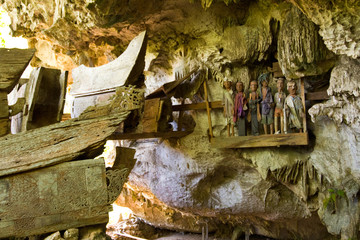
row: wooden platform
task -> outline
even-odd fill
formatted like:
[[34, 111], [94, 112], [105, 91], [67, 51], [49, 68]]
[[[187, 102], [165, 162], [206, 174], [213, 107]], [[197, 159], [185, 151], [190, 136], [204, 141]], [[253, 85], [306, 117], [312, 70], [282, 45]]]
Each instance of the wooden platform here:
[[[206, 102], [202, 102], [200, 103], [187, 104], [179, 105], [173, 105], [172, 108], [173, 111], [179, 111], [196, 110], [205, 110], [207, 109]], [[212, 109], [221, 109], [223, 108], [222, 101], [215, 101], [213, 102], [209, 102], [209, 107]]]
[[291, 133], [289, 134], [276, 134], [268, 135], [252, 136], [230, 137], [217, 137], [211, 138], [211, 147], [216, 148], [241, 148], [264, 147], [270, 147], [288, 145], [308, 145], [308, 133]]
[[145, 133], [147, 132], [141, 133], [115, 133], [111, 135], [108, 139], [109, 140], [134, 140], [138, 139], [157, 138], [162, 138], [166, 139], [173, 138], [181, 138], [188, 135], [194, 131], [170, 131], [168, 132], [157, 132]]

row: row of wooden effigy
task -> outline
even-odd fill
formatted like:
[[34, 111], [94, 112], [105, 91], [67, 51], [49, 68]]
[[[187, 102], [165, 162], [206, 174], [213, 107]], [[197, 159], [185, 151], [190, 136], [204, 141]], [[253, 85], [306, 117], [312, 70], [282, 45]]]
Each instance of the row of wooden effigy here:
[[[287, 81], [287, 87], [288, 95], [284, 92], [285, 78], [277, 78], [277, 92], [273, 95], [269, 85], [270, 73], [264, 73], [259, 76], [258, 81], [254, 80], [250, 82], [249, 94], [245, 94], [244, 83], [239, 80], [236, 84], [236, 93], [233, 92], [232, 86], [232, 82], [227, 79], [224, 82], [223, 100], [224, 112], [224, 117], [226, 118], [227, 132], [228, 136], [235, 136], [234, 127], [236, 124], [238, 136], [246, 136], [248, 131], [246, 122], [249, 121], [250, 134], [254, 136], [261, 135], [260, 126], [263, 125], [264, 134], [283, 134], [299, 132], [303, 132], [304, 124], [303, 124], [305, 115], [304, 106], [304, 100], [298, 95], [298, 83], [294, 80]], [[259, 85], [260, 87], [258, 92]]]

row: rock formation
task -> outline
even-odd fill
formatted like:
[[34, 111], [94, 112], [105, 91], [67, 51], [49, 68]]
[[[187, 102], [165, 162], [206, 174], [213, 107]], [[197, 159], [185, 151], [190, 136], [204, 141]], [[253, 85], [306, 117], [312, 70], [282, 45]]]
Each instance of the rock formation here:
[[[49, 66], [69, 70], [82, 64], [89, 66], [100, 66], [113, 60], [121, 54], [132, 38], [146, 28], [148, 35], [145, 76], [146, 94], [173, 80], [178, 75], [185, 75], [196, 67], [205, 70], [211, 79], [207, 82], [210, 101], [221, 100], [222, 82], [225, 76], [234, 82], [242, 80], [247, 90], [250, 80], [255, 78], [274, 62], [279, 62], [283, 74], [289, 78], [305, 78], [305, 87], [308, 91], [316, 79], [325, 79], [331, 99], [324, 102], [308, 101], [306, 105], [314, 122], [308, 117], [310, 144], [305, 147], [292, 147], [245, 149], [212, 149], [208, 141], [208, 120], [205, 110], [190, 111], [185, 114], [196, 123], [193, 133], [179, 140], [141, 140], [124, 144], [136, 149], [137, 163], [129, 177], [129, 182], [117, 202], [128, 205], [139, 216], [151, 224], [168, 229], [199, 232], [205, 222], [213, 232], [227, 227], [233, 229], [239, 227], [247, 231], [275, 238], [323, 239], [331, 235], [343, 239], [356, 239], [359, 231], [360, 148], [359, 103], [359, 1], [281, 0], [196, 1], [180, 0], [158, 1], [152, 0], [116, 1], [64, 0], [37, 2], [33, 0], [1, 0], [2, 5], [10, 14], [14, 35], [28, 37], [30, 46], [37, 49], [32, 64], [38, 66]], [[212, 110], [214, 136], [221, 136], [227, 131], [220, 111]], [[197, 96], [185, 101], [197, 102]], [[272, 79], [269, 86], [275, 89], [275, 83]]]

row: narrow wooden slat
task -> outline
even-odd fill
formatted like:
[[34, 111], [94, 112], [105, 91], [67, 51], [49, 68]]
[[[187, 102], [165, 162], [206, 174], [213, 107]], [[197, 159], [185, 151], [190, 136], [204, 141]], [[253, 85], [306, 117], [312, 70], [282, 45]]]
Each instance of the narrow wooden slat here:
[[[184, 112], [185, 111], [181, 110], [179, 111], [178, 120], [178, 130], [179, 130], [181, 131], [183, 123], [182, 124], [182, 120]], [[181, 104], [182, 105], [184, 105], [184, 99], [182, 99]]]
[[242, 148], [265, 147], [270, 147], [286, 145], [308, 145], [308, 133], [292, 133], [290, 134], [282, 134], [266, 135], [254, 136], [232, 137], [215, 137], [211, 139], [211, 147], [216, 148]]
[[305, 91], [304, 80], [302, 79], [300, 79], [301, 84], [300, 93], [301, 91], [301, 96], [303, 107], [304, 114], [303, 119], [303, 131], [306, 132], [307, 132], [307, 126], [306, 117], [306, 113], [305, 96]]
[[[173, 111], [179, 111], [196, 110], [205, 110], [207, 109], [206, 102], [202, 102], [200, 103], [189, 104], [177, 105], [173, 105], [172, 108]], [[212, 102], [208, 102], [211, 109], [218, 109], [223, 108], [222, 101], [216, 101]]]
[[137, 133], [115, 133], [111, 135], [108, 139], [109, 140], [134, 140], [138, 139], [157, 138], [161, 138], [165, 139], [172, 138], [181, 138], [188, 135], [192, 133], [194, 131], [171, 131], [169, 132], [155, 132], [147, 133], [149, 132]]
[[59, 77], [60, 90], [59, 105], [57, 117], [57, 121], [59, 122], [62, 120], [62, 116], [65, 104], [67, 88], [68, 72], [69, 71], [62, 71]]
[[211, 111], [208, 99], [208, 95], [207, 90], [206, 81], [204, 81], [203, 86], [204, 84], [204, 88], [205, 100], [206, 106], [208, 118], [209, 129], [209, 133], [211, 138], [213, 137], [212, 125], [211, 116]]
[[3, 91], [0, 90], [0, 119], [3, 118], [8, 118], [9, 116], [9, 109], [7, 96], [7, 92]]

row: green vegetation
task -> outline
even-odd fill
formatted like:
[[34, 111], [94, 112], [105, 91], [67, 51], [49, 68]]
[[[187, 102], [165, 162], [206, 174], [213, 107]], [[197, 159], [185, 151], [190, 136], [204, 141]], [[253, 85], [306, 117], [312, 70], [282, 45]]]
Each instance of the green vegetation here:
[[343, 190], [333, 189], [328, 189], [328, 191], [330, 194], [330, 196], [329, 197], [324, 199], [323, 201], [323, 205], [325, 209], [326, 209], [331, 206], [332, 209], [334, 214], [337, 210], [337, 199], [341, 198], [345, 198], [345, 192]]
[[[3, 18], [4, 14], [6, 14], [5, 10], [1, 8], [0, 9], [0, 29], [2, 29], [6, 27], [6, 26], [5, 22]], [[5, 47], [5, 41], [3, 37], [2, 36], [3, 32], [2, 34], [2, 31], [0, 31], [0, 47]]]
[[[206, 10], [206, 9], [210, 7], [213, 2], [213, 0], [200, 0], [201, 2], [202, 7]], [[236, 3], [240, 0], [223, 0], [226, 5], [228, 5], [233, 2], [234, 3]], [[196, 1], [194, 0], [188, 0], [192, 3], [193, 3]]]

